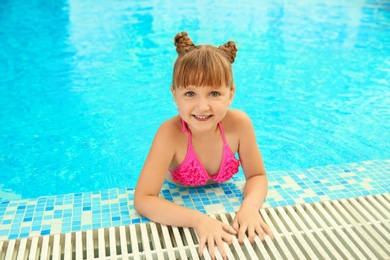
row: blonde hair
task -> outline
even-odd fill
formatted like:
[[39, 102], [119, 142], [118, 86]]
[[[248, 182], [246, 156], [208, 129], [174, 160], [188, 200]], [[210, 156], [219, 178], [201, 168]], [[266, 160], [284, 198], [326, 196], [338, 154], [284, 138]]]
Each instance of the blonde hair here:
[[174, 65], [172, 84], [172, 88], [185, 88], [189, 86], [198, 86], [221, 87], [223, 86], [233, 88], [233, 79], [232, 64], [234, 61], [236, 56], [237, 48], [234, 42], [230, 41], [225, 44], [218, 47], [219, 48], [209, 45], [194, 45], [186, 32], [182, 32], [175, 35], [174, 42], [178, 56]]

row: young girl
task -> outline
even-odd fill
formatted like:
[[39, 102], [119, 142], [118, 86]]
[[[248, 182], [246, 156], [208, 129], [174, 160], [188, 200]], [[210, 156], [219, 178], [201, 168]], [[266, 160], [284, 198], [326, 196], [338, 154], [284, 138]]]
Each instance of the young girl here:
[[[214, 257], [214, 246], [217, 246], [222, 256], [226, 257], [223, 241], [231, 244], [233, 235], [238, 235], [238, 241], [242, 244], [246, 233], [252, 244], [256, 235], [263, 240], [265, 232], [272, 237], [272, 232], [263, 220], [259, 212], [268, 190], [268, 183], [261, 155], [257, 144], [253, 127], [250, 119], [243, 111], [228, 109], [232, 102], [236, 88], [233, 82], [232, 65], [236, 56], [237, 48], [235, 43], [231, 41], [217, 48], [209, 45], [199, 45], [195, 46], [185, 31], [175, 36], [174, 41], [178, 55], [174, 67], [171, 91], [178, 110], [178, 115], [164, 122], [160, 127], [157, 132], [142, 170], [136, 187], [134, 204], [137, 212], [155, 222], [167, 225], [194, 228], [199, 238], [199, 252], [201, 256], [206, 243], [209, 249], [210, 255]], [[202, 213], [195, 210], [186, 208], [158, 196], [165, 179], [186, 186], [198, 186], [216, 182], [220, 183], [229, 180], [237, 171], [241, 164], [246, 179], [243, 202], [231, 226], [225, 224]], [[239, 160], [234, 156], [238, 152]]]

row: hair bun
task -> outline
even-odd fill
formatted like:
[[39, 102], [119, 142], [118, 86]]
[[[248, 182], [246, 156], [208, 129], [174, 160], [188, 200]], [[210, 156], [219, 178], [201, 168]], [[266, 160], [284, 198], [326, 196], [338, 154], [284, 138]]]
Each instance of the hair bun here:
[[174, 39], [174, 45], [176, 46], [176, 50], [179, 55], [186, 52], [190, 49], [195, 46], [191, 39], [188, 36], [187, 32], [181, 32], [176, 35]]
[[230, 41], [226, 43], [220, 46], [219, 45], [219, 49], [223, 50], [227, 55], [231, 63], [233, 63], [235, 59], [237, 51], [238, 50], [236, 44], [232, 41]]

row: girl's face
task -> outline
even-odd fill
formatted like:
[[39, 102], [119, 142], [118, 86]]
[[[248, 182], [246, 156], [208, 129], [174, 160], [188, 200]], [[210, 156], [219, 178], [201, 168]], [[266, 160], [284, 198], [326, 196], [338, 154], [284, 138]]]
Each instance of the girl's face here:
[[221, 121], [226, 114], [228, 108], [232, 102], [234, 94], [234, 88], [224, 87], [214, 88], [216, 87], [203, 87], [189, 86], [185, 88], [179, 88], [173, 89], [171, 86], [171, 91], [178, 109], [179, 113], [182, 118], [188, 125], [192, 131], [205, 131], [215, 129], [217, 123]]

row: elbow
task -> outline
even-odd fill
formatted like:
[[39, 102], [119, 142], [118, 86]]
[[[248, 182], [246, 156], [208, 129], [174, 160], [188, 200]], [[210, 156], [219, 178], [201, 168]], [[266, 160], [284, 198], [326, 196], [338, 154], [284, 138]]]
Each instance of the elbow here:
[[144, 215], [142, 213], [142, 205], [145, 204], [141, 202], [143, 202], [143, 196], [137, 192], [137, 189], [134, 194], [134, 207], [137, 213], [142, 214], [140, 215]]
[[150, 213], [150, 207], [152, 200], [151, 200], [154, 196], [142, 193], [135, 191], [134, 196], [134, 208], [138, 214], [147, 217], [149, 211]]

